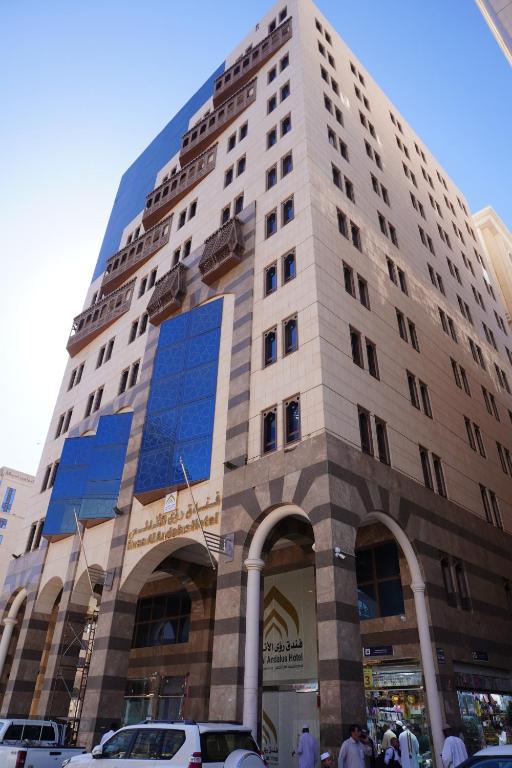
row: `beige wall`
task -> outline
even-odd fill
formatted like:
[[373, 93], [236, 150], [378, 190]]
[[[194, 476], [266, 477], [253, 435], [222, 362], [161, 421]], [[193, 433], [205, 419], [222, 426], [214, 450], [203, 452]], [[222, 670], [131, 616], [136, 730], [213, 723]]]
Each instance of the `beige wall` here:
[[[137, 298], [140, 281], [156, 266], [159, 278], [170, 268], [173, 251], [191, 236], [193, 252], [219, 226], [221, 209], [243, 192], [246, 204], [256, 200], [256, 235], [248, 455], [249, 463], [261, 455], [261, 411], [277, 403], [279, 407], [278, 444], [282, 445], [282, 401], [299, 392], [303, 438], [327, 429], [353, 445], [360, 446], [356, 409], [358, 403], [387, 422], [392, 466], [422, 483], [418, 442], [443, 458], [449, 498], [481, 517], [483, 513], [478, 484], [482, 483], [497, 493], [506, 530], [512, 530], [511, 479], [502, 472], [497, 455], [496, 440], [512, 449], [509, 414], [512, 410], [512, 397], [498, 387], [494, 371], [495, 362], [512, 377], [504, 349], [510, 342], [496, 324], [494, 309], [504, 318], [506, 311], [498, 295], [495, 303], [485, 288], [483, 272], [474, 252], [483, 250], [466, 226], [473, 226], [464, 197], [336, 32], [308, 0], [294, 0], [286, 4], [293, 19], [293, 38], [258, 72], [257, 99], [219, 138], [216, 168], [175, 207], [169, 243], [137, 271], [134, 298], [127, 313], [68, 362], [41, 458], [27, 524], [45, 514], [51, 491], [39, 492], [45, 467], [59, 458], [66, 435], [81, 434], [91, 425], [82, 419], [89, 393], [104, 385], [103, 405], [116, 409], [120, 371], [144, 355], [147, 333], [128, 344], [131, 322], [145, 311], [149, 294]], [[231, 297], [227, 297], [223, 328], [211, 481], [198, 487], [199, 496], [221, 491], [230, 341]], [[278, 290], [266, 299], [263, 294], [264, 268], [293, 247], [296, 251], [298, 278]], [[350, 358], [349, 323], [377, 345], [380, 382], [355, 366]], [[264, 234], [265, 214], [294, 193], [295, 220], [266, 241]], [[344, 291], [341, 263], [343, 259], [369, 282], [370, 312]], [[406, 368], [429, 386], [434, 417], [432, 421], [410, 406]], [[111, 523], [88, 529], [84, 537], [90, 561], [105, 567]], [[336, 229], [337, 205], [362, 228], [363, 253], [359, 253]], [[295, 312], [299, 319], [299, 350], [286, 358], [282, 354], [282, 321]], [[400, 339], [397, 332], [395, 306], [416, 323], [421, 351], [420, 355]], [[264, 370], [262, 362], [262, 334], [276, 323], [279, 327], [279, 362]], [[265, 171], [292, 148], [294, 171], [266, 192]], [[228, 63], [265, 35], [268, 24], [286, 3], [276, 4], [228, 58]], [[465, 431], [464, 415], [481, 427], [487, 450], [486, 460], [469, 448]], [[332, 162], [355, 184], [355, 206], [331, 183]], [[289, 112], [292, 116], [292, 131], [267, 151], [265, 134]], [[408, 298], [389, 280], [384, 256], [388, 255], [407, 273]], [[464, 366], [471, 384], [471, 398], [454, 385], [450, 356]], [[45, 579], [69, 556], [67, 541], [50, 545], [51, 559]], [[377, 209], [398, 229], [399, 250], [379, 232]], [[289, 80], [292, 95], [267, 116], [267, 98]], [[454, 319], [459, 337], [457, 345], [441, 331], [438, 306]], [[500, 423], [487, 414], [482, 397], [481, 385], [494, 392], [501, 416]], [[224, 171], [245, 153], [246, 171], [224, 189]], [[348, 144], [349, 164], [327, 141], [327, 124]], [[481, 345], [489, 372], [483, 372], [473, 361], [468, 348], [468, 335]], [[74, 410], [69, 433], [54, 440], [58, 416], [72, 406]], [[113, 359], [96, 369], [98, 349], [115, 335]], [[248, 120], [248, 136], [227, 153], [227, 137]], [[288, 51], [290, 65], [269, 85], [266, 73]], [[344, 126], [339, 125], [322, 104], [324, 91], [343, 112]], [[390, 208], [372, 190], [370, 171], [388, 188]], [[198, 199], [197, 215], [177, 230], [179, 212]], [[82, 362], [86, 362], [81, 384], [68, 391], [69, 373]], [[427, 262], [442, 276], [446, 297], [430, 284]], [[382, 173], [366, 155], [365, 139], [381, 154], [384, 169]], [[133, 502], [131, 528], [154, 511]], [[437, 255], [433, 256], [419, 239], [418, 224], [432, 237]], [[471, 326], [459, 313], [457, 294], [469, 305], [475, 325]], [[338, 81], [340, 97], [320, 77], [320, 64]], [[492, 329], [498, 345], [498, 353], [485, 340], [482, 321]], [[447, 256], [457, 265], [464, 285], [459, 285], [448, 271]], [[377, 140], [360, 123], [359, 110], [375, 125]], [[318, 39], [335, 58], [335, 69], [319, 54]], [[119, 247], [142, 219], [143, 198], [140, 213], [126, 228]], [[179, 162], [177, 154], [159, 172], [156, 184]], [[403, 161], [415, 173], [418, 189], [403, 175]], [[425, 221], [412, 206], [410, 192], [424, 205]], [[356, 98], [355, 83], [370, 101], [370, 112]], [[485, 312], [474, 302], [472, 283], [485, 299]], [[332, 36], [332, 46], [315, 27], [315, 16]], [[452, 251], [438, 237], [437, 223], [449, 234]], [[101, 285], [100, 277], [88, 289], [84, 307]], [[363, 74], [365, 87], [351, 73], [350, 62]], [[442, 219], [430, 205], [429, 192], [441, 207]], [[463, 264], [461, 250], [473, 264], [474, 277]], [[402, 125], [403, 135], [391, 122], [390, 109]], [[396, 136], [408, 147], [409, 158], [397, 147]], [[125, 566], [127, 573], [138, 557], [129, 553]], [[456, 237], [451, 221], [462, 231], [465, 245]], [[433, 190], [423, 177], [421, 167], [432, 177]], [[415, 141], [426, 156], [424, 163], [414, 147]], [[210, 99], [192, 121], [212, 106]], [[438, 170], [446, 182], [446, 189], [437, 177]], [[454, 207], [455, 214], [447, 207], [445, 196]]]

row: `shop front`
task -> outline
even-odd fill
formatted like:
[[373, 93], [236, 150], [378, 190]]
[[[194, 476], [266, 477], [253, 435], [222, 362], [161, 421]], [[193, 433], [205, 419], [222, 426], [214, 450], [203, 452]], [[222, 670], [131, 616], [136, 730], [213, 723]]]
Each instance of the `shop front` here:
[[461, 716], [466, 744], [470, 754], [485, 746], [497, 745], [501, 743], [512, 743], [512, 679], [508, 671], [496, 669], [483, 669], [475, 665], [462, 665], [454, 664], [458, 703]]
[[270, 768], [296, 768], [297, 759], [292, 755], [303, 727], [307, 725], [314, 736], [319, 740], [319, 716], [317, 644], [314, 567], [310, 567], [264, 577], [263, 672], [262, 721], [262, 748]]
[[[405, 721], [410, 724], [419, 741], [420, 749], [420, 764], [428, 765], [430, 760], [430, 743], [422, 675], [419, 662], [414, 660], [387, 661], [364, 658], [364, 678], [368, 729], [371, 737], [379, 748], [384, 733], [390, 724], [398, 734], [401, 729], [401, 723]], [[364, 649], [363, 653], [369, 649]]]

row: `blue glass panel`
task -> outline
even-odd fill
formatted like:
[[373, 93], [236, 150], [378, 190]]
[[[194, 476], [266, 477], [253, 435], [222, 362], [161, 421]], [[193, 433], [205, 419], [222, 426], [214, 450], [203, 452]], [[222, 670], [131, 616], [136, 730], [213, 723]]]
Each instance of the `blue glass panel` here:
[[188, 330], [189, 320], [188, 313], [184, 313], [174, 318], [172, 323], [162, 323], [158, 342], [159, 350], [172, 344], [183, 341], [186, 337]]
[[43, 530], [43, 535], [64, 535], [74, 533], [76, 529], [75, 512], [80, 520], [107, 519], [113, 517], [119, 493], [127, 446], [131, 427], [132, 413], [100, 417], [96, 435], [76, 438], [69, 438], [65, 440]]
[[182, 342], [165, 348], [165, 354], [157, 354], [154, 363], [153, 378], [157, 380], [163, 377], [176, 374], [182, 371], [186, 364], [185, 357], [187, 349], [186, 342]]
[[176, 437], [178, 441], [188, 440], [208, 435], [212, 432], [215, 403], [214, 398], [209, 398], [187, 404], [184, 404], [180, 410], [180, 422]]
[[154, 413], [171, 408], [179, 401], [183, 384], [183, 375], [178, 375], [155, 381], [151, 388], [148, 404], [148, 411]]
[[194, 344], [190, 344], [188, 348], [187, 363], [187, 369], [193, 368], [201, 364], [217, 359], [219, 346], [220, 334], [220, 327], [207, 333], [203, 333], [196, 339]]
[[223, 62], [186, 104], [148, 146], [123, 175], [116, 196], [92, 280], [96, 279], [104, 271], [106, 261], [119, 247], [123, 230], [144, 207], [146, 195], [153, 189], [157, 173], [180, 149], [182, 136], [188, 129], [189, 121], [201, 108], [213, 93], [213, 80], [225, 70]]
[[209, 478], [214, 418], [223, 299], [219, 299], [164, 322], [161, 326], [152, 379], [135, 488], [136, 495], [158, 492], [164, 495], [168, 489], [185, 483], [179, 460], [182, 455], [190, 480], [197, 481]]
[[11, 511], [16, 491], [13, 487], [7, 487], [5, 491], [3, 500], [1, 508], [3, 512], [8, 513]]
[[147, 417], [144, 432], [142, 445], [143, 451], [150, 451], [157, 448], [168, 446], [175, 439], [177, 416], [177, 409], [173, 409], [162, 413]]
[[215, 397], [217, 378], [217, 362], [216, 360], [206, 365], [186, 372], [183, 376], [183, 384], [182, 399], [184, 403], [196, 400], [205, 397]]

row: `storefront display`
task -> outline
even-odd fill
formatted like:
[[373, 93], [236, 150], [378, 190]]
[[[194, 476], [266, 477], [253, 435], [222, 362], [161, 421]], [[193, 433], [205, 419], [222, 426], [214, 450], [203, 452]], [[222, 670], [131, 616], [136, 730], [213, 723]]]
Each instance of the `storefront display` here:
[[483, 747], [512, 742], [512, 679], [508, 671], [475, 665], [463, 664], [454, 664], [455, 679], [459, 706], [466, 745], [470, 754]]
[[379, 748], [384, 733], [392, 723], [398, 734], [401, 729], [399, 723], [405, 721], [410, 724], [419, 741], [421, 758], [420, 763], [426, 765], [430, 764], [430, 746], [421, 669], [416, 664], [399, 664], [376, 663], [364, 665], [364, 679], [366, 696], [367, 724], [370, 735]]

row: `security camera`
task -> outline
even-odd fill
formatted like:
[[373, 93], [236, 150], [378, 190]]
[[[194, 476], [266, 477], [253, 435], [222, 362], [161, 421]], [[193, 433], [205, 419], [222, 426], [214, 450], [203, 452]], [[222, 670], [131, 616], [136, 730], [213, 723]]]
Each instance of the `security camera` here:
[[334, 553], [335, 557], [342, 560], [346, 559], [346, 554], [342, 551], [340, 547], [336, 546], [334, 549]]

